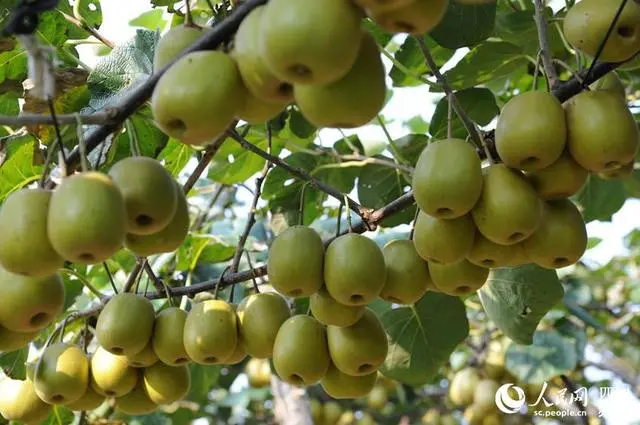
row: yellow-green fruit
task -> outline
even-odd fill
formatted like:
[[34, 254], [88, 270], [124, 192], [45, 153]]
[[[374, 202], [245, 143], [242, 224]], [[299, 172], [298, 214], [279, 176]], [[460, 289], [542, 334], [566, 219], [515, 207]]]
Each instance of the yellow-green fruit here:
[[472, 216], [477, 228], [486, 238], [495, 243], [503, 245], [513, 245], [527, 238], [536, 230], [540, 223], [543, 211], [543, 204], [533, 188], [519, 171], [511, 169], [503, 164], [495, 164], [487, 168], [484, 175], [484, 183], [481, 197], [472, 212]]
[[464, 258], [468, 254], [472, 247], [474, 242], [475, 226], [470, 215], [468, 214], [452, 219], [439, 219], [420, 211], [416, 220], [413, 238], [415, 248], [419, 256], [425, 260], [430, 262], [446, 264], [457, 262]]
[[504, 267], [512, 267], [520, 265], [527, 264], [532, 262], [526, 255], [526, 253], [523, 248], [522, 243], [519, 243], [514, 245], [510, 245], [509, 248], [513, 249], [512, 257], [507, 263], [502, 266]]
[[387, 377], [384, 375], [379, 371], [378, 370], [377, 382], [376, 384], [382, 386], [389, 391], [395, 391], [397, 387], [398, 383], [394, 379]]
[[615, 72], [611, 71], [604, 76], [597, 80], [589, 86], [591, 90], [610, 91], [619, 96], [622, 100], [626, 100], [626, 89], [623, 83]]
[[589, 173], [576, 162], [566, 150], [553, 164], [541, 170], [526, 174], [526, 176], [540, 198], [544, 200], [550, 200], [567, 198], [578, 192], [584, 185], [587, 179]]
[[344, 374], [331, 363], [325, 375], [320, 382], [320, 384], [326, 393], [334, 399], [352, 399], [362, 397], [368, 394], [374, 387], [377, 376], [377, 372], [373, 372], [369, 374], [361, 376], [352, 376]]
[[598, 173], [598, 177], [605, 180], [610, 179], [622, 179], [631, 176], [634, 170], [634, 161], [628, 163], [617, 169]]
[[402, 7], [384, 11], [379, 11], [373, 8], [367, 11], [373, 21], [383, 29], [392, 33], [407, 33], [421, 35], [431, 30], [437, 26], [443, 18], [448, 5], [448, 0], [415, 0]]
[[387, 243], [383, 248], [383, 252], [387, 269], [387, 279], [380, 295], [381, 299], [400, 304], [412, 304], [419, 300], [424, 294], [429, 286], [432, 284], [428, 268], [428, 263], [421, 258], [416, 251], [413, 241], [409, 240], [395, 240]]
[[489, 269], [476, 265], [464, 259], [456, 263], [446, 264], [429, 263], [429, 268], [432, 279], [436, 287], [439, 291], [452, 296], [466, 296], [476, 291], [482, 287], [488, 278]]
[[487, 351], [487, 356], [485, 360], [484, 367], [485, 374], [491, 379], [498, 380], [505, 374], [505, 350], [500, 342], [496, 341], [491, 342]]
[[141, 352], [131, 355], [126, 356], [128, 362], [132, 367], [139, 368], [143, 368], [148, 367], [154, 364], [159, 360], [157, 356], [154, 351], [151, 340], [147, 345]]
[[440, 411], [436, 408], [430, 408], [423, 416], [420, 422], [424, 425], [441, 425], [441, 415]]
[[84, 172], [64, 178], [51, 197], [47, 223], [47, 233], [53, 248], [66, 260], [80, 264], [97, 264], [107, 259], [120, 249], [126, 234], [126, 210], [124, 198], [110, 176], [97, 172]]
[[[352, 410], [348, 410], [343, 412], [339, 415], [337, 422], [333, 422], [337, 425], [354, 425], [356, 420], [354, 412]], [[330, 423], [329, 422], [325, 420], [326, 423]]]
[[480, 232], [476, 232], [472, 248], [467, 254], [466, 259], [474, 265], [486, 268], [496, 268], [508, 266], [515, 260], [516, 252], [512, 246], [499, 245], [485, 238]]
[[174, 181], [177, 197], [177, 205], [175, 213], [168, 225], [161, 230], [155, 233], [147, 235], [137, 235], [132, 233], [128, 233], [124, 242], [125, 247], [138, 256], [148, 256], [168, 252], [172, 252], [181, 246], [188, 234], [190, 224], [188, 203], [184, 192], [181, 185]]
[[354, 3], [364, 10], [375, 11], [379, 13], [401, 8], [406, 6], [413, 2], [411, 0], [355, 0]]
[[380, 386], [375, 386], [370, 392], [367, 396], [367, 404], [369, 408], [375, 410], [379, 410], [383, 409], [386, 405], [388, 401], [388, 396], [387, 391], [384, 387]]
[[316, 383], [321, 380], [329, 368], [330, 360], [327, 342], [327, 333], [324, 326], [314, 318], [306, 315], [296, 315], [284, 322], [277, 334], [273, 350], [273, 365], [277, 374], [283, 381], [296, 386], [306, 386]]
[[143, 296], [131, 293], [119, 293], [112, 297], [99, 315], [96, 326], [96, 336], [99, 343], [106, 350], [117, 355], [133, 355], [142, 351], [148, 344], [152, 335], [155, 316], [154, 308], [151, 302]]
[[344, 76], [354, 64], [361, 41], [362, 34], [360, 29], [361, 15], [359, 9], [350, 2], [342, 0], [326, 0], [321, 3], [310, 0], [272, 0], [264, 9], [259, 39], [261, 53], [267, 65], [275, 75], [284, 81], [305, 84], [326, 84], [336, 81]]
[[385, 71], [376, 41], [370, 34], [363, 30], [362, 40], [356, 61], [347, 74], [337, 81], [324, 85], [316, 85], [298, 84], [294, 85], [294, 97], [302, 113], [309, 122], [318, 127], [353, 128], [363, 126], [376, 117], [384, 105], [386, 93], [385, 76]]
[[172, 367], [159, 362], [154, 365], [143, 370], [143, 381], [146, 394], [152, 402], [158, 405], [164, 405], [173, 403], [182, 399], [188, 394], [191, 383], [190, 370], [187, 365]]
[[262, 388], [270, 386], [271, 375], [271, 371], [269, 361], [265, 359], [259, 359], [251, 358], [246, 364], [244, 369], [248, 379], [250, 386], [254, 388]]
[[194, 26], [179, 25], [170, 29], [165, 35], [161, 37], [156, 48], [154, 56], [154, 71], [158, 71], [178, 57], [182, 52], [193, 44], [203, 33], [201, 28]]
[[118, 162], [110, 169], [109, 174], [124, 197], [128, 216], [127, 229], [129, 233], [147, 235], [158, 232], [168, 225], [175, 214], [177, 206], [177, 197], [174, 180], [161, 164], [153, 158], [140, 156], [126, 158]]
[[91, 411], [96, 409], [102, 405], [105, 401], [105, 397], [97, 392], [89, 385], [84, 395], [79, 399], [71, 403], [65, 404], [65, 407], [73, 411]]
[[275, 118], [287, 106], [289, 102], [283, 101], [272, 102], [272, 101], [263, 100], [254, 96], [249, 92], [247, 92], [245, 101], [237, 113], [237, 118], [245, 121], [250, 124], [260, 124]]
[[[608, 32], [610, 26], [621, 4], [615, 1], [589, 0], [582, 0], [569, 9], [564, 19], [563, 28], [566, 39], [576, 48], [593, 57], [599, 52], [601, 44]], [[640, 50], [640, 5], [632, 0], [626, 3], [599, 56], [600, 60], [607, 62], [622, 62], [631, 58]]]
[[138, 383], [131, 392], [115, 399], [115, 406], [116, 410], [129, 415], [145, 415], [153, 412], [158, 409], [158, 405], [150, 399], [146, 392], [143, 379], [139, 379]]
[[184, 335], [184, 329], [187, 317], [187, 313], [179, 308], [175, 307], [170, 307], [161, 311], [156, 315], [152, 340], [152, 345], [155, 353], [160, 361], [170, 366], [176, 366], [188, 363], [189, 359], [185, 349], [183, 341]]
[[441, 421], [440, 425], [458, 425], [458, 422], [453, 416], [449, 415], [444, 415], [441, 417]]
[[449, 392], [449, 397], [456, 406], [468, 406], [473, 402], [475, 390], [480, 380], [480, 376], [477, 370], [473, 368], [464, 368], [455, 374], [450, 383]]
[[63, 343], [57, 343], [46, 348], [38, 361], [34, 374], [34, 386], [38, 397], [47, 403], [56, 405], [70, 403], [78, 400], [86, 393], [89, 380], [89, 360], [79, 346]]
[[10, 272], [27, 276], [46, 276], [55, 273], [57, 269], [63, 266], [64, 261], [54, 249], [49, 241], [47, 231], [47, 220], [50, 201], [53, 192], [48, 190], [35, 188], [18, 190], [7, 197], [0, 209], [0, 265]]
[[0, 310], [0, 323], [5, 328], [14, 332], [35, 332], [44, 328], [54, 321], [57, 316], [63, 311], [65, 292], [61, 278], [56, 274], [44, 277], [29, 277], [13, 274], [0, 267]]
[[229, 365], [233, 365], [241, 363], [247, 356], [247, 354], [244, 348], [244, 346], [239, 343], [235, 347], [234, 351], [230, 357], [225, 360], [225, 364]]
[[510, 167], [530, 171], [540, 170], [554, 163], [560, 156], [564, 149], [567, 136], [565, 116], [561, 103], [550, 93], [545, 91], [528, 91], [515, 96], [506, 103], [499, 116], [495, 133], [495, 143], [497, 151], [504, 164]]
[[483, 181], [480, 159], [472, 145], [460, 139], [446, 139], [429, 143], [422, 152], [417, 162], [413, 176], [412, 184], [415, 200], [420, 209], [427, 214], [437, 218], [450, 219], [463, 216], [472, 209], [480, 197], [482, 190]]
[[[268, 275], [270, 284], [279, 292], [290, 297], [299, 297], [308, 296], [316, 292], [323, 285], [324, 244], [316, 231], [308, 227], [300, 226], [291, 226], [276, 237], [269, 250], [268, 261]], [[304, 247], [303, 251], [300, 247]]]
[[482, 420], [482, 425], [500, 425], [503, 423], [499, 414], [495, 412], [493, 412], [484, 417], [483, 422]]
[[0, 382], [0, 415], [10, 421], [18, 421], [27, 424], [36, 424], [45, 420], [51, 411], [52, 406], [47, 404], [38, 397], [35, 391], [33, 384], [30, 380], [15, 380], [8, 377], [4, 377]]
[[361, 319], [353, 325], [346, 327], [327, 326], [327, 336], [329, 351], [333, 364], [342, 372], [351, 376], [362, 376], [375, 372], [384, 361], [388, 351], [388, 343], [384, 329], [377, 315], [371, 310], [367, 308]]
[[330, 325], [343, 327], [352, 325], [361, 318], [365, 310], [365, 306], [350, 306], [342, 304], [332, 298], [324, 286], [310, 297], [310, 306], [313, 316], [324, 325]]
[[29, 332], [17, 332], [11, 331], [4, 327], [0, 325], [0, 352], [10, 352], [28, 346], [31, 341], [39, 335], [39, 331]]
[[222, 51], [209, 50], [190, 53], [180, 59], [160, 78], [151, 98], [151, 105], [156, 124], [168, 135], [191, 145], [202, 145], [220, 136], [228, 127], [245, 101], [246, 91], [234, 60]]
[[119, 397], [128, 393], [134, 388], [138, 380], [138, 371], [130, 366], [125, 357], [112, 354], [99, 346], [91, 358], [91, 385], [94, 390], [100, 394], [109, 397]]
[[575, 96], [565, 103], [565, 109], [568, 127], [568, 145], [570, 153], [577, 163], [586, 169], [594, 173], [613, 170], [633, 161], [638, 150], [640, 137], [637, 125], [625, 102], [622, 102], [616, 94], [606, 91], [586, 91]]
[[551, 269], [565, 267], [577, 262], [584, 253], [587, 246], [587, 233], [584, 221], [581, 214], [575, 205], [569, 200], [559, 200], [546, 202], [544, 216], [541, 224], [538, 229], [533, 235], [522, 243], [527, 256], [530, 260], [543, 267]]
[[232, 306], [223, 300], [206, 300], [193, 306], [186, 319], [184, 329], [183, 342], [188, 357], [198, 364], [217, 364], [224, 363], [234, 352], [238, 339], [237, 318], [236, 313]]
[[372, 416], [368, 412], [364, 412], [360, 418], [356, 420], [356, 425], [376, 425], [378, 424]]
[[353, 417], [353, 412], [343, 412], [343, 408], [338, 402], [334, 401], [327, 401], [323, 406], [324, 425], [334, 425], [338, 423], [344, 413], [351, 413], [351, 417]]
[[640, 52], [639, 52], [632, 58], [631, 58], [626, 62], [620, 65], [618, 69], [620, 70], [627, 71], [635, 70], [640, 68]]
[[494, 412], [497, 408], [495, 400], [495, 396], [500, 386], [497, 382], [491, 379], [484, 379], [479, 381], [475, 389], [474, 394], [473, 404], [478, 413], [483, 416]]
[[237, 313], [239, 320], [239, 342], [244, 348], [247, 354], [256, 358], [267, 358], [271, 356], [275, 339], [280, 327], [290, 316], [290, 310], [284, 298], [278, 294], [274, 293], [257, 293], [244, 298], [238, 306]]
[[324, 278], [326, 289], [335, 300], [343, 304], [354, 306], [366, 305], [377, 297], [383, 289], [386, 279], [386, 268], [384, 256], [381, 249], [373, 240], [356, 233], [348, 233], [333, 240], [326, 249], [324, 268]]
[[483, 414], [477, 408], [474, 404], [468, 406], [464, 411], [463, 416], [465, 420], [467, 425], [481, 425], [484, 418]]
[[319, 400], [315, 399], [309, 399], [309, 408], [312, 420], [314, 425], [321, 425], [324, 417], [323, 412], [323, 405]]
[[251, 11], [245, 18], [240, 25], [234, 39], [233, 49], [231, 53], [237, 63], [240, 74], [249, 93], [255, 98], [270, 102], [287, 103], [293, 100], [293, 89], [292, 85], [276, 77], [267, 65], [263, 57], [260, 46], [261, 36], [261, 24], [265, 6], [259, 6]]

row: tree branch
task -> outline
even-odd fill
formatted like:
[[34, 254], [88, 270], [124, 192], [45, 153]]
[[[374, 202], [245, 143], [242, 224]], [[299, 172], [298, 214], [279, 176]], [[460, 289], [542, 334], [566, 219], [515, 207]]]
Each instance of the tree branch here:
[[[54, 125], [54, 120], [52, 116], [48, 114], [25, 114], [18, 116], [6, 116], [0, 115], [0, 125], [6, 125], [12, 127], [17, 127], [33, 125]], [[102, 111], [99, 111], [92, 114], [80, 114], [80, 121], [86, 125], [107, 125], [113, 122], [116, 115], [116, 111], [109, 108]], [[67, 124], [77, 124], [76, 114], [68, 114], [66, 115], [57, 115], [56, 117], [58, 124], [66, 125]]]
[[236, 248], [230, 269], [230, 273], [237, 273], [239, 265], [249, 233], [256, 222], [255, 215], [257, 204], [261, 194], [262, 184], [265, 178], [267, 170], [265, 166], [265, 173], [256, 179], [256, 188], [251, 207], [245, 228], [240, 238]]
[[[589, 425], [589, 420], [588, 413], [583, 402], [575, 397], [573, 401], [579, 412], [585, 412], [585, 416], [581, 416], [580, 419], [583, 425]], [[573, 381], [569, 379], [570, 378], [563, 373], [560, 377], [567, 390], [572, 394], [576, 394], [575, 393], [577, 389]], [[536, 0], [537, 3], [540, 0]]]
[[549, 47], [547, 22], [544, 14], [545, 10], [545, 7], [542, 0], [534, 0], [535, 8], [535, 13], [534, 17], [536, 24], [540, 49], [542, 61], [545, 72], [550, 88], [554, 88], [558, 81], [558, 76], [555, 69]]
[[114, 43], [107, 39], [102, 35], [94, 28], [88, 25], [81, 20], [60, 11], [59, 11], [65, 19], [68, 22], [88, 32], [95, 38], [108, 47], [112, 49], [116, 46]]
[[[206, 147], [202, 157], [196, 167], [183, 186], [184, 193], [187, 194], [193, 187], [222, 145], [226, 139], [226, 134], [223, 134]], [[235, 127], [237, 121], [235, 121], [230, 127], [231, 129]]]

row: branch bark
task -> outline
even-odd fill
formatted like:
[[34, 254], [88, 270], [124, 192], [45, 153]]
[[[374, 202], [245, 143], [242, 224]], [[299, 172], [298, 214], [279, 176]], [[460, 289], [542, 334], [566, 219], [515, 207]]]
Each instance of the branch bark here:
[[547, 22], [544, 14], [545, 10], [545, 6], [542, 0], [534, 0], [535, 8], [535, 13], [534, 17], [536, 24], [540, 49], [543, 66], [550, 88], [554, 88], [558, 81], [558, 76], [554, 66], [549, 47]]
[[[0, 125], [6, 125], [12, 127], [36, 125], [54, 125], [54, 118], [49, 114], [25, 114], [18, 116], [4, 116], [0, 115]], [[90, 114], [83, 114], [79, 115], [80, 121], [86, 125], [107, 125], [113, 122], [117, 111], [111, 109], [107, 109]], [[71, 124], [76, 124], [78, 120], [76, 114], [69, 114], [65, 115], [56, 115], [57, 122], [62, 125]]]

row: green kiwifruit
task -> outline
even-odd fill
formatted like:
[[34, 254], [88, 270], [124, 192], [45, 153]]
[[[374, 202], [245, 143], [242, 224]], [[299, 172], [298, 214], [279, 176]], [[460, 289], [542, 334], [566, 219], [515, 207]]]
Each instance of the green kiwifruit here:
[[285, 109], [289, 102], [281, 101], [272, 102], [255, 97], [252, 93], [247, 92], [246, 99], [237, 114], [237, 118], [245, 121], [250, 124], [261, 124], [274, 118]]
[[247, 15], [240, 25], [235, 35], [233, 47], [231, 54], [236, 61], [243, 81], [250, 95], [263, 101], [279, 103], [290, 103], [293, 99], [293, 89], [292, 85], [276, 77], [267, 65], [260, 50], [261, 28], [261, 21], [266, 6], [258, 6]]
[[534, 171], [542, 169], [552, 164], [559, 158], [565, 147], [567, 136], [567, 131], [564, 111], [561, 104], [551, 93], [544, 91], [529, 91], [514, 96], [504, 105], [499, 116], [495, 132], [495, 146], [500, 157], [505, 165], [527, 171]]
[[161, 37], [156, 46], [154, 54], [154, 71], [158, 71], [176, 59], [186, 49], [202, 36], [203, 32], [201, 28], [196, 26], [178, 25], [171, 29]]
[[63, 266], [64, 261], [54, 249], [49, 241], [47, 231], [47, 220], [50, 201], [53, 191], [35, 188], [18, 190], [7, 197], [0, 209], [0, 263], [8, 272], [29, 276], [46, 276], [55, 273], [57, 269]]
[[574, 96], [565, 103], [565, 109], [568, 127], [568, 145], [570, 153], [577, 163], [586, 169], [594, 173], [616, 169], [634, 160], [640, 144], [640, 133], [637, 125], [625, 102], [621, 101], [617, 94], [607, 91], [586, 91]]
[[177, 195], [173, 178], [158, 161], [149, 157], [137, 156], [123, 159], [110, 168], [109, 175], [124, 197], [128, 217], [127, 231], [134, 234], [147, 235], [161, 231], [170, 223], [177, 209]]
[[231, 357], [238, 342], [237, 316], [232, 306], [223, 300], [206, 300], [200, 303], [195, 304], [187, 316], [184, 327], [183, 341], [186, 353], [190, 359], [199, 364], [221, 364]]
[[342, 372], [351, 376], [362, 376], [375, 372], [384, 361], [388, 351], [388, 344], [384, 329], [377, 315], [367, 307], [362, 317], [355, 324], [348, 327], [327, 326], [327, 336], [329, 351], [333, 364]]
[[13, 274], [0, 267], [0, 307], [0, 324], [7, 329], [14, 332], [36, 332], [48, 326], [62, 312], [64, 307], [65, 289], [61, 278], [56, 274], [44, 277], [29, 277]]
[[448, 5], [448, 0], [413, 0], [405, 6], [385, 11], [373, 9], [367, 11], [373, 21], [384, 30], [393, 33], [408, 33], [418, 35], [422, 35], [430, 31], [438, 25], [444, 16]]
[[587, 246], [587, 232], [583, 218], [576, 206], [569, 199], [550, 201], [545, 204], [545, 213], [541, 224], [536, 232], [522, 243], [528, 259], [545, 268], [559, 268], [568, 266], [577, 262], [584, 253]]
[[319, 424], [319, 425], [323, 424], [324, 415], [323, 414], [323, 407], [320, 401], [316, 399], [310, 398], [309, 401], [309, 408], [312, 421], [313, 425]]
[[34, 372], [34, 386], [38, 397], [47, 403], [55, 405], [71, 403], [77, 401], [86, 393], [89, 382], [89, 360], [80, 347], [64, 343], [57, 343], [49, 346], [42, 353]]
[[144, 382], [142, 378], [140, 378], [137, 384], [131, 392], [115, 399], [115, 409], [128, 415], [146, 415], [158, 410], [158, 405], [150, 399], [146, 392]]
[[270, 284], [279, 292], [290, 297], [296, 297], [309, 296], [318, 290], [323, 284], [324, 245], [318, 233], [311, 228], [303, 226], [292, 226], [277, 236], [271, 245], [268, 257], [268, 275]]
[[91, 411], [96, 409], [102, 405], [105, 400], [105, 396], [100, 394], [96, 391], [89, 385], [84, 395], [79, 399], [74, 402], [65, 404], [65, 407], [71, 410], [76, 412], [83, 411]]
[[143, 381], [146, 394], [153, 403], [160, 405], [165, 405], [173, 403], [182, 399], [188, 394], [191, 384], [190, 370], [188, 365], [183, 365], [174, 367], [166, 365], [161, 362], [159, 362], [154, 365], [143, 370]]
[[513, 250], [512, 257], [502, 266], [507, 267], [512, 267], [527, 264], [532, 262], [527, 256], [524, 250], [522, 242], [517, 244], [508, 246]]
[[348, 233], [333, 240], [326, 249], [324, 268], [324, 278], [326, 289], [335, 300], [343, 304], [354, 306], [365, 305], [378, 297], [382, 290], [386, 281], [386, 268], [384, 256], [379, 246], [371, 239], [356, 233]]
[[387, 405], [388, 401], [388, 392], [383, 386], [375, 385], [372, 389], [367, 396], [367, 405], [370, 409], [375, 410], [381, 410]]
[[360, 28], [362, 14], [357, 7], [350, 2], [342, 0], [326, 0], [321, 3], [310, 0], [272, 0], [265, 6], [261, 20], [259, 42], [261, 55], [272, 72], [283, 81], [304, 84], [326, 84], [336, 81], [344, 76], [354, 64], [361, 41], [362, 34]]
[[419, 256], [427, 261], [446, 264], [456, 262], [464, 258], [471, 249], [476, 231], [471, 215], [467, 214], [453, 219], [439, 219], [420, 211], [416, 220], [413, 238], [415, 248]]
[[632, 175], [634, 171], [635, 166], [634, 161], [624, 165], [617, 169], [598, 173], [598, 177], [605, 180], [616, 179], [623, 179], [628, 177]]
[[134, 388], [138, 380], [138, 371], [129, 366], [126, 357], [113, 354], [99, 346], [91, 357], [90, 377], [91, 375], [91, 385], [94, 390], [100, 394], [109, 397], [119, 397], [128, 393]]
[[362, 9], [370, 11], [375, 11], [379, 13], [400, 9], [407, 6], [413, 2], [413, 0], [355, 0], [354, 3]]
[[357, 306], [350, 306], [342, 304], [332, 298], [324, 286], [310, 297], [310, 308], [313, 315], [318, 321], [325, 325], [330, 325], [343, 327], [352, 325], [361, 318], [364, 313], [365, 305]]
[[4, 327], [0, 325], [0, 352], [11, 352], [27, 346], [34, 338], [38, 336], [39, 331], [29, 332], [17, 332], [11, 331]]
[[474, 394], [477, 386], [481, 379], [480, 375], [477, 369], [470, 367], [462, 369], [456, 373], [450, 383], [449, 390], [449, 398], [455, 405], [461, 407], [473, 404]]
[[456, 263], [446, 264], [429, 263], [429, 268], [432, 279], [436, 287], [439, 291], [452, 296], [465, 296], [475, 292], [483, 286], [488, 277], [489, 269], [475, 265], [465, 259]]
[[35, 391], [33, 383], [29, 380], [16, 380], [5, 376], [0, 382], [0, 415], [9, 421], [18, 421], [27, 424], [33, 424], [40, 423], [47, 418], [52, 409], [51, 405], [47, 404], [38, 397]]
[[228, 365], [235, 365], [241, 363], [247, 356], [247, 354], [242, 344], [238, 343], [235, 348], [234, 351], [230, 357], [225, 360], [225, 364]]
[[64, 178], [51, 197], [47, 222], [47, 233], [53, 248], [66, 260], [80, 264], [97, 264], [107, 259], [120, 249], [126, 234], [126, 208], [122, 194], [109, 176], [98, 172], [84, 172]]
[[160, 312], [156, 315], [152, 340], [153, 349], [160, 361], [170, 366], [176, 366], [188, 363], [189, 359], [183, 342], [184, 334], [184, 329], [187, 317], [187, 313], [183, 310], [177, 307], [168, 307]]
[[531, 173], [525, 175], [534, 188], [541, 199], [548, 200], [566, 198], [575, 194], [583, 187], [587, 179], [589, 173], [576, 162], [566, 150], [553, 164], [541, 170]]
[[[614, 26], [613, 30], [608, 34], [610, 26], [619, 9], [620, 3], [615, 1], [589, 0], [582, 0], [569, 8], [563, 22], [563, 31], [568, 42], [578, 49], [593, 57], [598, 53], [600, 61], [611, 62], [623, 62], [633, 57], [640, 49], [640, 5], [633, 1], [626, 3]], [[609, 35], [603, 49], [599, 48], [607, 35]]]
[[463, 417], [466, 425], [482, 425], [483, 420], [484, 416], [477, 408], [474, 403], [464, 408]]
[[125, 356], [130, 366], [136, 368], [143, 368], [148, 367], [154, 364], [159, 360], [153, 348], [151, 340], [145, 347], [142, 351], [135, 354]]
[[484, 379], [479, 381], [475, 389], [474, 394], [473, 404], [481, 416], [482, 415], [487, 415], [497, 411], [497, 406], [495, 400], [495, 396], [501, 384], [491, 379]]
[[335, 367], [335, 365], [331, 364], [325, 375], [320, 382], [320, 384], [326, 393], [334, 399], [350, 399], [362, 397], [366, 395], [373, 389], [376, 382], [377, 372], [373, 372], [367, 375], [357, 376], [352, 376], [345, 374]]
[[296, 386], [310, 385], [320, 381], [327, 371], [330, 363], [327, 341], [327, 333], [324, 326], [314, 318], [306, 315], [296, 315], [286, 320], [279, 330], [274, 343], [273, 354], [273, 365], [277, 374], [283, 381]]
[[594, 82], [589, 86], [591, 90], [603, 90], [610, 91], [616, 94], [624, 101], [626, 101], [626, 89], [623, 83], [618, 76], [616, 72], [612, 71], [606, 74], [602, 77]]
[[466, 258], [471, 263], [484, 268], [497, 268], [506, 266], [515, 261], [516, 251], [513, 246], [500, 245], [492, 242], [483, 236], [480, 232], [476, 232], [471, 250], [467, 253]]
[[124, 242], [124, 246], [138, 256], [144, 257], [167, 252], [172, 252], [179, 248], [183, 243], [188, 234], [190, 222], [188, 202], [182, 187], [178, 182], [174, 181], [177, 195], [177, 205], [175, 213], [168, 225], [161, 230], [155, 233], [147, 235], [138, 235], [131, 233], [127, 234]]
[[280, 326], [290, 317], [290, 311], [286, 301], [279, 294], [273, 293], [260, 293], [250, 295], [242, 300], [237, 309], [237, 313], [239, 321], [239, 342], [244, 348], [247, 354], [256, 358], [266, 358], [271, 357], [274, 342]]
[[99, 343], [105, 350], [117, 355], [133, 355], [142, 351], [148, 344], [152, 335], [155, 316], [154, 307], [148, 299], [140, 295], [124, 292], [115, 295], [109, 300], [98, 317], [96, 328], [96, 336]]
[[486, 238], [495, 243], [505, 245], [510, 245], [520, 242], [530, 236], [538, 227], [542, 218], [543, 204], [533, 188], [519, 171], [509, 168], [503, 164], [495, 164], [485, 169], [482, 196], [472, 211], [472, 216], [477, 229]]
[[420, 209], [427, 214], [438, 218], [451, 219], [465, 215], [472, 209], [480, 197], [482, 190], [483, 181], [480, 159], [472, 145], [460, 139], [446, 139], [429, 143], [420, 155], [415, 167], [412, 184], [415, 200]]
[[261, 359], [251, 358], [246, 364], [244, 370], [247, 376], [250, 386], [254, 388], [262, 388], [270, 386], [271, 374], [271, 370], [269, 362], [267, 359]]
[[419, 256], [414, 246], [414, 242], [410, 240], [395, 240], [387, 243], [383, 248], [383, 252], [387, 269], [387, 279], [380, 295], [381, 298], [394, 303], [401, 304], [412, 304], [420, 299], [432, 284], [428, 268], [428, 263]]
[[320, 85], [294, 84], [294, 97], [301, 112], [309, 122], [318, 127], [356, 128], [366, 124], [377, 116], [384, 104], [386, 94], [385, 71], [377, 44], [372, 35], [363, 30], [362, 40], [356, 61], [350, 70], [340, 79], [330, 84]]
[[168, 135], [191, 145], [203, 145], [222, 135], [237, 114], [245, 101], [246, 91], [235, 61], [225, 52], [213, 50], [191, 52], [180, 59], [160, 78], [151, 98], [151, 107], [157, 126]]

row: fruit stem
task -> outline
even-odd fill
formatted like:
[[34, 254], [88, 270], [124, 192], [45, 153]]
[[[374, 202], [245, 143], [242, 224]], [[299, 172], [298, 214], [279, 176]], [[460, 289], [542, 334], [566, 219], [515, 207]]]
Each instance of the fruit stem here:
[[106, 272], [109, 279], [109, 281], [115, 294], [119, 293], [118, 292], [113, 276], [107, 265], [106, 261], [104, 261], [103, 264], [103, 266]]
[[[251, 256], [248, 250], [244, 251], [246, 258], [247, 262], [250, 269], [253, 273], [254, 267], [252, 263]], [[251, 278], [254, 290], [256, 293], [260, 293], [260, 291], [257, 283], [256, 276], [252, 273]]]
[[304, 225], [304, 206], [305, 195], [306, 189], [308, 185], [308, 182], [305, 182], [301, 190], [300, 200], [299, 204], [298, 215], [298, 224], [300, 225]]
[[[350, 211], [347, 207], [346, 212], [347, 224], [349, 233], [353, 233], [353, 230], [351, 218], [351, 209]], [[345, 206], [348, 205], [348, 198], [346, 194], [344, 196], [344, 204]]]
[[79, 113], [75, 114], [76, 120], [76, 129], [77, 133], [79, 150], [80, 154], [81, 169], [84, 173], [89, 170], [89, 164], [88, 166], [86, 147], [84, 140], [83, 125], [81, 117]]
[[414, 73], [400, 62], [391, 54], [383, 47], [379, 46], [381, 53], [388, 59], [392, 62], [394, 66], [400, 70], [401, 72], [410, 77], [414, 78], [422, 83], [434, 88], [440, 88], [440, 84], [432, 82], [425, 78]]
[[79, 282], [100, 299], [104, 298], [106, 296], [98, 290], [85, 278], [72, 269], [70, 268], [64, 267], [60, 269], [60, 273], [61, 272], [76, 278]]

